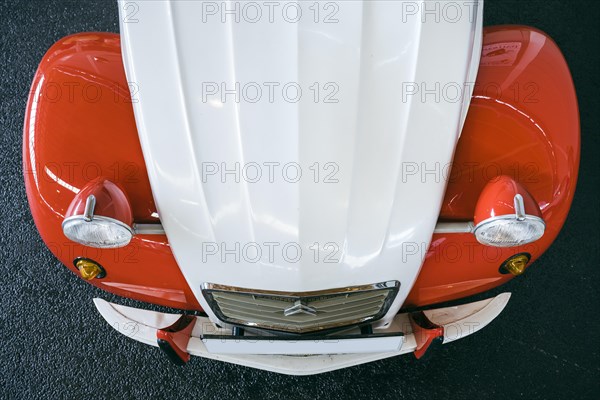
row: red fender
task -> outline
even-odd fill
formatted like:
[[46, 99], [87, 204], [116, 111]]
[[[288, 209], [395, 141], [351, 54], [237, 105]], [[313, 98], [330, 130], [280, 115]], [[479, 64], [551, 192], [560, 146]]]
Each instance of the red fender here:
[[82, 246], [68, 240], [63, 234], [61, 224], [74, 196], [91, 181], [102, 177], [120, 185], [127, 193], [136, 222], [158, 223], [155, 206], [137, 133], [132, 106], [136, 90], [132, 84], [133, 101], [131, 97], [122, 62], [119, 35], [108, 33], [82, 33], [63, 38], [49, 49], [36, 72], [29, 97], [24, 126], [23, 164], [27, 194], [33, 217], [43, 240], [56, 257], [72, 271], [79, 274], [72, 261], [79, 257], [96, 260], [107, 271], [106, 277], [89, 281], [93, 285], [122, 296], [181, 309], [200, 310], [200, 306], [188, 286], [177, 265], [165, 236], [135, 236], [127, 247], [116, 249], [99, 249]]
[[499, 273], [499, 266], [512, 255], [524, 252], [531, 254], [531, 261], [537, 259], [555, 240], [566, 219], [575, 192], [580, 156], [580, 133], [577, 100], [570, 72], [563, 56], [556, 44], [544, 33], [533, 28], [520, 26], [497, 26], [484, 29], [483, 50], [471, 104], [448, 177], [448, 184], [439, 219], [450, 221], [468, 221], [473, 219], [478, 198], [487, 183], [504, 175], [510, 176], [530, 193], [537, 202], [546, 223], [545, 233], [538, 241], [516, 248], [497, 248], [480, 245], [472, 234], [434, 234], [425, 262], [414, 286], [404, 306], [417, 306], [451, 300], [479, 293], [500, 285], [514, 277]]
[[[479, 195], [488, 182], [501, 175], [508, 175], [525, 188], [537, 202], [546, 223], [546, 232], [540, 240], [520, 248], [495, 248], [480, 245], [472, 234], [434, 234], [430, 248], [419, 250], [427, 252], [420, 274], [404, 306], [420, 306], [476, 294], [497, 286], [513, 277], [499, 272], [499, 266], [512, 255], [527, 251], [535, 261], [550, 245], [564, 224], [574, 193], [579, 161], [579, 118], [574, 88], [566, 62], [555, 43], [542, 32], [527, 27], [499, 26], [484, 29], [484, 48], [472, 101], [448, 177], [448, 186], [439, 217], [446, 221], [472, 221]], [[79, 257], [97, 260], [107, 272], [104, 278], [89, 282], [109, 292], [139, 300], [184, 309], [201, 310], [177, 265], [165, 236], [137, 236], [124, 248], [103, 250], [84, 247], [70, 241], [63, 235], [61, 224], [73, 197], [91, 180], [103, 177], [118, 184], [127, 192], [135, 222], [157, 223], [158, 219], [137, 134], [132, 106], [140, 89], [134, 84], [128, 85], [123, 68], [119, 35], [107, 33], [82, 33], [61, 39], [45, 55], [34, 78], [25, 117], [23, 159], [25, 181], [30, 208], [41, 236], [54, 255], [74, 272], [73, 260]]]

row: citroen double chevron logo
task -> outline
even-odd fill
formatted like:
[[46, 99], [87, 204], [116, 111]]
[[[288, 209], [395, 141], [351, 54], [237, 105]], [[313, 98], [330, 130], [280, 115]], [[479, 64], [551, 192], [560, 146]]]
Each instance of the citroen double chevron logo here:
[[299, 314], [305, 314], [313, 316], [317, 316], [317, 310], [314, 308], [307, 305], [302, 302], [302, 300], [297, 300], [294, 304], [294, 305], [284, 310], [284, 316], [289, 316]]

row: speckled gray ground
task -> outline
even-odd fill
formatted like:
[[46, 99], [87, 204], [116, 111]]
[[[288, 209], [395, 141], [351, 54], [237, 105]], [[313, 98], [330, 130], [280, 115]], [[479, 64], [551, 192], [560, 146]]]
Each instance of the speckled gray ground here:
[[0, 398], [191, 398], [232, 398], [236, 397], [273, 398], [356, 398], [360, 397], [403, 398], [469, 398], [481, 395], [492, 398], [600, 398], [598, 286], [599, 278], [598, 189], [599, 113], [598, 3], [555, 1], [486, 1], [485, 24], [511, 23], [528, 24], [542, 29], [555, 38], [569, 62], [579, 94], [583, 136], [581, 174], [572, 212], [557, 242], [526, 274], [493, 293], [508, 290], [514, 295], [505, 312], [493, 324], [475, 335], [443, 348], [429, 360], [416, 362], [411, 355], [313, 377], [293, 378], [196, 358], [185, 368], [172, 367], [158, 350], [130, 340], [111, 329], [96, 312], [90, 299], [97, 296], [128, 304], [136, 304], [104, 293], [80, 281], [58, 263], [41, 242], [28, 209], [21, 174], [21, 130], [28, 89], [39, 60], [50, 45], [64, 35], [82, 31], [118, 31], [116, 2], [110, 1], [4, 1], [0, 6], [2, 42], [0, 110], [1, 140], [1, 199]]

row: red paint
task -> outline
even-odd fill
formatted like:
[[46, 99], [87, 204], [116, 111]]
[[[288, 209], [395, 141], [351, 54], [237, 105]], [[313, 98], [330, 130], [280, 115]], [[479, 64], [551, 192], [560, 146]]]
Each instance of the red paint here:
[[[452, 300], [476, 294], [503, 284], [514, 276], [499, 274], [498, 269], [504, 260], [518, 252], [528, 252], [533, 256], [530, 264], [542, 254], [556, 238], [565, 221], [574, 195], [578, 172], [580, 149], [579, 115], [576, 96], [569, 69], [558, 47], [547, 35], [533, 28], [518, 26], [499, 26], [484, 28], [484, 48], [471, 105], [456, 151], [440, 218], [449, 221], [467, 221], [473, 219], [477, 202], [484, 187], [498, 176], [508, 175], [530, 193], [537, 202], [546, 225], [544, 236], [539, 241], [515, 248], [494, 248], [480, 245], [472, 234], [434, 235], [422, 269], [405, 303], [406, 307], [423, 305]], [[520, 48], [518, 52], [506, 51], [504, 56], [494, 56], [494, 47]]]
[[163, 350], [168, 352], [170, 357], [176, 357], [171, 360], [180, 366], [190, 361], [190, 355], [187, 351], [187, 347], [192, 334], [193, 329], [197, 320], [195, 317], [187, 315], [182, 315], [178, 320], [169, 327], [157, 330], [157, 341], [160, 347], [166, 346], [169, 348]]
[[422, 358], [435, 340], [443, 340], [444, 336], [444, 328], [433, 323], [427, 318], [423, 312], [409, 313], [409, 318], [416, 343], [416, 348], [413, 353], [417, 359]]
[[[495, 248], [483, 246], [470, 234], [434, 234], [420, 274], [404, 306], [420, 306], [476, 294], [504, 283], [513, 276], [499, 274], [498, 268], [505, 259], [516, 253], [529, 252], [534, 260], [546, 250], [558, 234], [566, 218], [574, 193], [579, 161], [579, 122], [576, 96], [568, 68], [557, 46], [544, 34], [531, 28], [502, 26], [484, 29], [484, 52], [470, 109], [457, 147], [440, 218], [447, 221], [469, 221], [473, 219], [477, 202], [484, 187], [497, 176], [508, 175], [534, 197], [546, 223], [545, 235], [538, 241], [518, 248]], [[108, 179], [123, 188], [129, 199], [135, 222], [157, 222], [156, 211], [137, 134], [130, 96], [121, 59], [119, 35], [105, 33], [85, 33], [64, 38], [52, 47], [44, 57], [35, 76], [25, 118], [23, 161], [28, 199], [38, 230], [51, 251], [74, 273], [72, 260], [80, 256], [95, 259], [107, 270], [107, 277], [90, 282], [117, 295], [178, 308], [201, 310], [176, 263], [165, 236], [136, 236], [126, 248], [103, 250], [87, 248], [68, 241], [63, 235], [61, 224], [76, 193], [96, 178]]]
[[84, 214], [87, 198], [92, 195], [95, 197], [96, 201], [94, 209], [94, 215], [109, 217], [122, 222], [131, 227], [133, 223], [133, 216], [130, 203], [125, 192], [119, 186], [105, 178], [97, 178], [86, 185], [75, 197], [69, 206], [66, 213], [67, 217]]
[[[128, 246], [118, 249], [94, 249], [71, 242], [63, 234], [61, 224], [77, 192], [85, 191], [91, 180], [111, 180], [126, 192], [136, 222], [157, 223], [156, 211], [138, 138], [130, 96], [122, 62], [119, 35], [107, 33], [83, 33], [64, 38], [51, 47], [43, 59], [34, 78], [25, 118], [24, 131], [23, 164], [26, 188], [31, 211], [41, 236], [54, 255], [68, 268], [79, 276], [72, 262], [77, 257], [93, 258], [104, 267], [107, 273], [105, 278], [91, 280], [91, 284], [121, 296], [177, 308], [201, 310], [199, 305], [177, 266], [165, 236], [135, 236]], [[114, 192], [106, 184], [104, 189]]]
[[474, 220], [475, 226], [487, 219], [498, 216], [515, 214], [514, 198], [518, 194], [522, 195], [524, 208], [527, 215], [541, 217], [542, 215], [538, 205], [533, 198], [522, 185], [518, 184], [515, 180], [507, 176], [500, 176], [490, 181], [483, 189], [478, 200], [474, 214]]

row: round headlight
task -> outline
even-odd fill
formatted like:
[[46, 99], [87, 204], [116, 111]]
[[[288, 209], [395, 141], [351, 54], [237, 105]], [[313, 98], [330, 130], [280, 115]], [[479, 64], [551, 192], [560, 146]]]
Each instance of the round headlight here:
[[62, 226], [64, 235], [69, 239], [75, 242], [86, 246], [100, 248], [117, 248], [127, 246], [132, 239], [134, 232], [132, 228], [133, 222], [133, 216], [128, 198], [125, 193], [118, 185], [104, 178], [100, 178], [88, 183], [74, 198], [68, 208]]
[[485, 245], [500, 247], [513, 247], [533, 242], [539, 239], [543, 236], [545, 229], [545, 223], [541, 218], [534, 216], [528, 215], [521, 219], [516, 218], [514, 215], [505, 215], [503, 216], [493, 217], [479, 223], [475, 228], [474, 233], [478, 241]]
[[540, 208], [534, 198], [524, 187], [508, 176], [499, 176], [487, 184], [482, 191], [476, 205], [474, 220], [475, 227], [473, 232], [478, 242], [485, 245], [499, 247], [514, 247], [534, 242], [543, 236], [545, 229], [545, 225]]
[[83, 216], [73, 216], [64, 220], [62, 225], [65, 236], [71, 240], [86, 246], [101, 248], [116, 248], [123, 247], [129, 244], [133, 236], [133, 232], [131, 228], [120, 221], [108, 217], [100, 216], [94, 216], [92, 220], [88, 220]]

